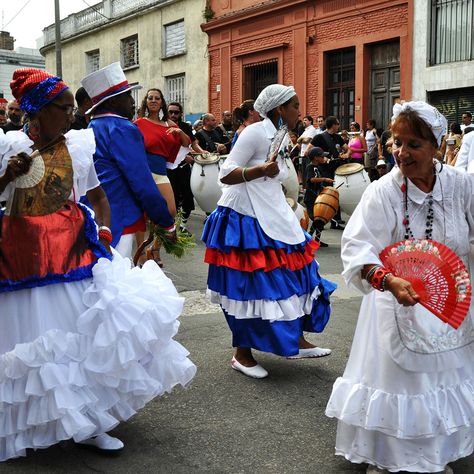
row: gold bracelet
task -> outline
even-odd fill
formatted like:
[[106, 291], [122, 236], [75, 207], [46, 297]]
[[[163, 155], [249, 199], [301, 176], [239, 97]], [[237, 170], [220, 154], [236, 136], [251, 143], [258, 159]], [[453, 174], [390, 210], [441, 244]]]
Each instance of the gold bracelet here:
[[246, 169], [247, 171], [247, 167], [244, 167], [242, 170], [242, 176], [243, 182], [247, 182], [248, 181], [245, 175]]

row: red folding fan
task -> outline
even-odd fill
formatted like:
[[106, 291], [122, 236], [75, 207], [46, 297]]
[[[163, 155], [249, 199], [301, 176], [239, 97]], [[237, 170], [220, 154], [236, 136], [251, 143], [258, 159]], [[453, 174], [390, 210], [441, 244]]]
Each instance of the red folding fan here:
[[443, 244], [432, 240], [407, 239], [386, 247], [380, 254], [380, 258], [384, 266], [391, 271], [394, 275], [409, 281], [420, 297], [419, 303], [440, 319], [456, 329], [461, 325], [470, 307], [471, 295], [471, 284], [469, 274], [462, 260], [450, 249]]

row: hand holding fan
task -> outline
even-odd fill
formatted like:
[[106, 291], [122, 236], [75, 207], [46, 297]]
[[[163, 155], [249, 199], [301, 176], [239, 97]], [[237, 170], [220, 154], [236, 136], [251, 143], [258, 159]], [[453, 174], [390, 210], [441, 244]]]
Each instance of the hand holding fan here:
[[436, 316], [456, 329], [461, 325], [469, 310], [471, 298], [471, 284], [469, 274], [462, 260], [450, 249], [441, 243], [431, 240], [407, 239], [386, 247], [380, 254], [380, 258], [384, 266], [396, 276], [408, 280], [420, 297], [420, 303]]

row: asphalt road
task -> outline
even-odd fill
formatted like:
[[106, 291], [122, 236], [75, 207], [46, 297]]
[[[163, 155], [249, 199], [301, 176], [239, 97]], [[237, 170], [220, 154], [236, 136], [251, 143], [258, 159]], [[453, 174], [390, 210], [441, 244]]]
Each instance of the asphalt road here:
[[[187, 300], [178, 339], [190, 352], [192, 359], [198, 367], [198, 374], [188, 388], [177, 388], [170, 394], [152, 401], [136, 416], [112, 432], [125, 442], [125, 448], [118, 456], [107, 456], [68, 441], [47, 449], [28, 453], [28, 457], [0, 463], [0, 473], [147, 473], [280, 474], [292, 473], [333, 474], [365, 472], [365, 466], [354, 465], [334, 455], [336, 420], [325, 418], [324, 411], [334, 380], [342, 374], [349, 352], [361, 299], [359, 295], [345, 288], [339, 275], [342, 268], [339, 256], [341, 231], [331, 230], [324, 232], [324, 238], [331, 246], [317, 251], [321, 275], [340, 284], [333, 297], [333, 311], [331, 319], [323, 334], [308, 337], [319, 345], [333, 348], [332, 355], [323, 359], [290, 360], [263, 353], [256, 353], [258, 359], [271, 375], [265, 380], [252, 380], [231, 369], [230, 364], [232, 353], [230, 333], [219, 308], [209, 303], [205, 297], [207, 267], [202, 262], [204, 247], [200, 242], [190, 255], [180, 260], [164, 255], [165, 270]], [[453, 464], [455, 474], [474, 474], [474, 456]], [[203, 222], [203, 215], [193, 214], [190, 220], [190, 230], [199, 237]]]

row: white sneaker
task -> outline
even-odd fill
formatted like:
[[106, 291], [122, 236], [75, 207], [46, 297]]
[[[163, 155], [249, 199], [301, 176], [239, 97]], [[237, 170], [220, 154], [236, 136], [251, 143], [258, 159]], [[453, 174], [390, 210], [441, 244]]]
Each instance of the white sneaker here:
[[332, 350], [328, 348], [324, 348], [314, 347], [315, 348], [299, 349], [299, 353], [295, 355], [287, 357], [289, 359], [312, 358], [315, 358], [327, 356], [331, 354]]
[[110, 436], [106, 432], [95, 437], [79, 442], [81, 444], [91, 446], [101, 450], [108, 451], [118, 451], [124, 448], [124, 443], [120, 439]]
[[241, 372], [245, 375], [249, 377], [258, 379], [267, 377], [268, 373], [262, 366], [258, 364], [252, 367], [247, 367], [239, 362], [233, 357], [231, 361], [231, 365], [233, 369]]

